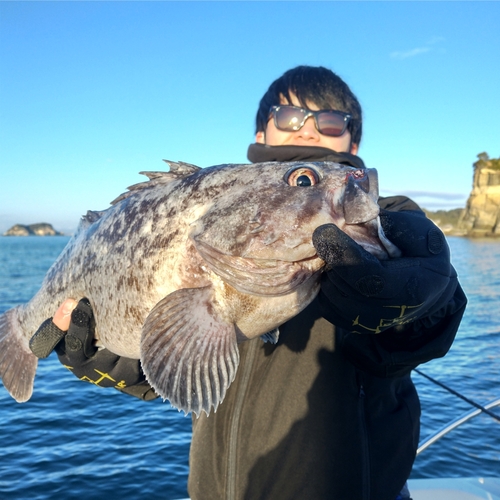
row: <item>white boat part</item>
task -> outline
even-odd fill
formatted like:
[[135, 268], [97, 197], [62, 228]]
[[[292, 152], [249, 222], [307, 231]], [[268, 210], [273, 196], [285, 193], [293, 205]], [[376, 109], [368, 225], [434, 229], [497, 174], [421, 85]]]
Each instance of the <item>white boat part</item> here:
[[500, 478], [434, 478], [432, 479], [419, 479], [409, 480], [408, 484], [412, 500], [500, 500]]

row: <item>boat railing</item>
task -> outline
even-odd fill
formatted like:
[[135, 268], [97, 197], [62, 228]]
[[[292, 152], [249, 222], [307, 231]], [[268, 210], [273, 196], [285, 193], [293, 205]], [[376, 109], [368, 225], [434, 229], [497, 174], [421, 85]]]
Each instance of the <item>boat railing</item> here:
[[[484, 413], [482, 409], [477, 408], [465, 413], [461, 416], [447, 424], [437, 431], [425, 439], [420, 443], [417, 451], [417, 455], [423, 451], [439, 439], [450, 432], [454, 429], [468, 421], [478, 415]], [[487, 403], [484, 408], [488, 410], [497, 406], [500, 406], [500, 398]]]

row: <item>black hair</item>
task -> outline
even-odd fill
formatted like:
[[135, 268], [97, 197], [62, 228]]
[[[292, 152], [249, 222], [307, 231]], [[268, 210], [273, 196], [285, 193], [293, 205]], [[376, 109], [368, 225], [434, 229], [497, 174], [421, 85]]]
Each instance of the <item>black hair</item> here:
[[291, 104], [290, 92], [296, 95], [302, 107], [307, 107], [307, 102], [312, 102], [321, 109], [332, 109], [348, 113], [353, 116], [347, 128], [351, 134], [351, 142], [359, 145], [362, 133], [362, 113], [360, 103], [348, 86], [341, 78], [330, 70], [323, 67], [299, 66], [289, 70], [272, 83], [260, 102], [256, 118], [256, 132], [264, 132], [269, 119], [269, 111], [272, 106], [280, 104], [281, 95]]

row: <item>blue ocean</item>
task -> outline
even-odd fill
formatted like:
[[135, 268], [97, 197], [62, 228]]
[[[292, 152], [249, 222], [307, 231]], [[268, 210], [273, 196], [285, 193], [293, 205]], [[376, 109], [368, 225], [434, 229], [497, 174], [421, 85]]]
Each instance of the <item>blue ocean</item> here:
[[[105, 499], [109, 498], [174, 500], [187, 497], [187, 482], [191, 419], [160, 400], [145, 403], [110, 389], [103, 389], [79, 381], [60, 365], [53, 353], [48, 359], [40, 361], [32, 400], [23, 404], [16, 403], [0, 385], [0, 440], [2, 452], [0, 463], [0, 499]], [[470, 301], [456, 341], [448, 355], [420, 367], [422, 371], [482, 405], [500, 397], [500, 242], [451, 237], [449, 241], [453, 262]], [[474, 476], [500, 476], [500, 424], [489, 416], [481, 414], [444, 437], [417, 456], [412, 478]], [[69, 240], [65, 237], [1, 237], [0, 242], [0, 313], [30, 299], [38, 289], [45, 273]], [[422, 439], [461, 415], [475, 408], [415, 372], [413, 378], [420, 394], [422, 405]], [[500, 413], [499, 407], [492, 410]]]

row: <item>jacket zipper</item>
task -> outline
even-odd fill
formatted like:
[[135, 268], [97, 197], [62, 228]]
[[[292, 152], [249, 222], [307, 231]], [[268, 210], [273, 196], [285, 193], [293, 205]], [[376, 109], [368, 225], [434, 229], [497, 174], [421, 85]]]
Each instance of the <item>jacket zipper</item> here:
[[361, 434], [362, 470], [362, 500], [370, 500], [370, 462], [366, 416], [365, 407], [365, 391], [360, 375], [359, 377], [359, 414]]
[[247, 390], [249, 383], [254, 360], [258, 346], [257, 339], [249, 343], [246, 356], [243, 365], [238, 368], [241, 372], [241, 377], [237, 389], [237, 395], [233, 409], [229, 433], [228, 455], [227, 459], [226, 500], [236, 500], [236, 485], [237, 479], [236, 468], [237, 470], [236, 462], [238, 446], [238, 438], [241, 416]]

